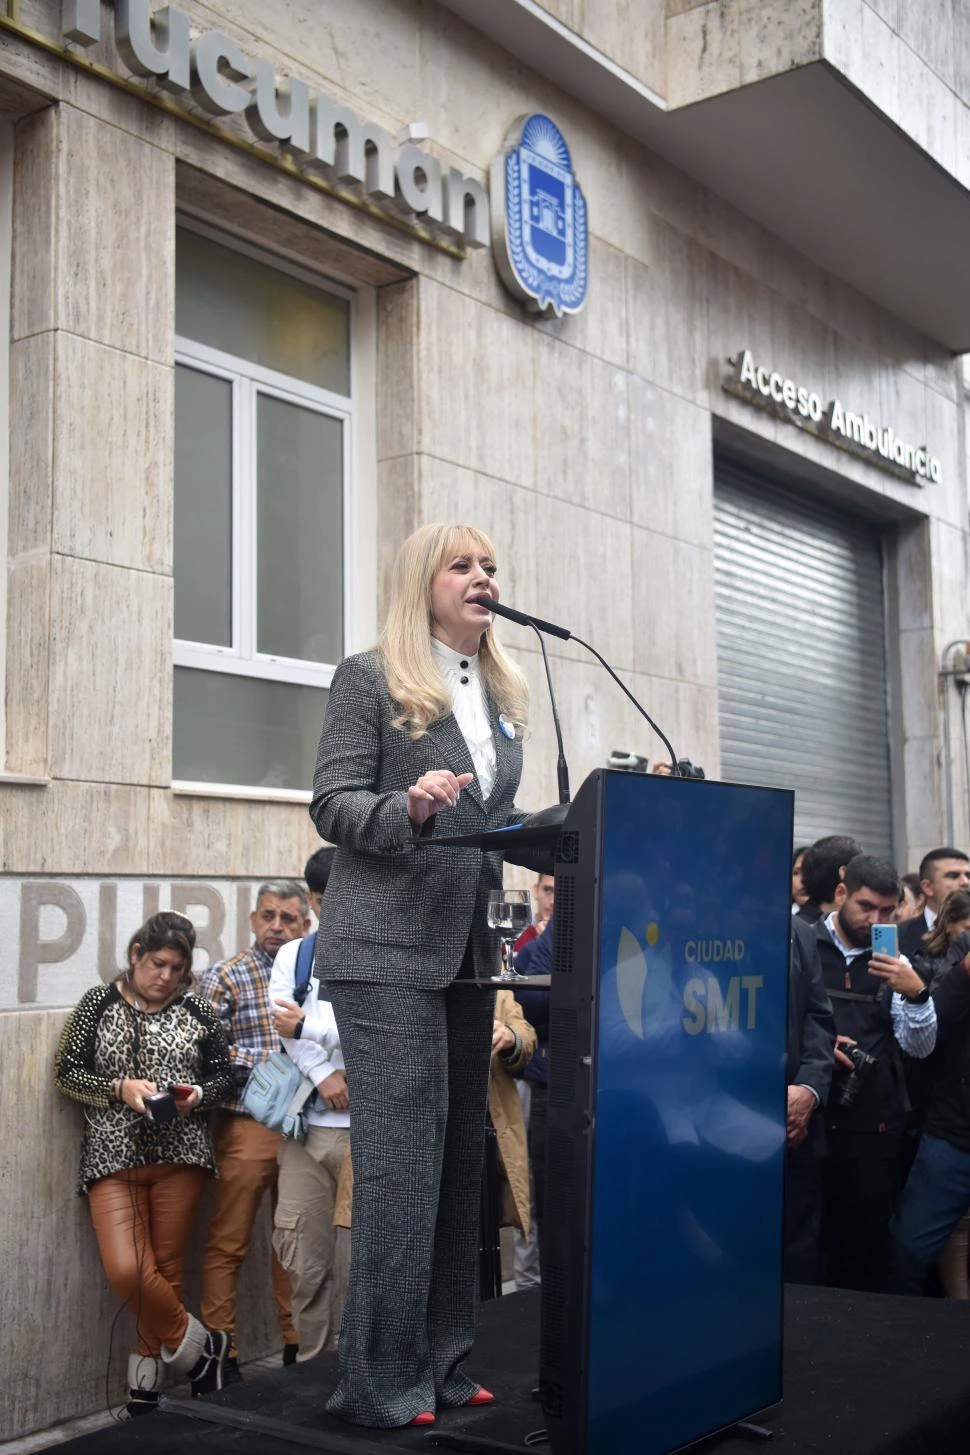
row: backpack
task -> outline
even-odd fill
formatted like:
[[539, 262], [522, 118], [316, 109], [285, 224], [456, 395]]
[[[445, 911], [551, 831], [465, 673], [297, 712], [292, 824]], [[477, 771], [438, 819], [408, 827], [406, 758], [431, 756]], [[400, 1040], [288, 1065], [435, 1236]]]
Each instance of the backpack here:
[[[315, 1093], [315, 1086], [283, 1050], [272, 1053], [252, 1068], [242, 1093], [242, 1101], [247, 1113], [266, 1127], [298, 1142], [303, 1142], [305, 1135], [304, 1115], [307, 1103]], [[301, 1007], [306, 998], [312, 973], [316, 932], [312, 932], [303, 938], [299, 948], [294, 979], [294, 999]]]
[[[302, 939], [298, 953], [295, 971], [293, 1000], [302, 1008], [309, 989], [309, 983], [312, 975], [316, 937], [316, 932], [312, 931]], [[320, 989], [325, 991], [325, 986], [321, 983]]]

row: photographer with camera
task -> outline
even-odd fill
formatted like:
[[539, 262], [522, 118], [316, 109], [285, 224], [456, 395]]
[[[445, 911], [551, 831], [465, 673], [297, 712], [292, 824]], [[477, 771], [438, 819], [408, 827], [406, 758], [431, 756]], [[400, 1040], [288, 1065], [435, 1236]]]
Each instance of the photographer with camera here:
[[208, 1002], [193, 992], [192, 958], [196, 936], [191, 922], [181, 914], [162, 911], [132, 935], [127, 954], [129, 968], [110, 984], [88, 990], [67, 1020], [56, 1054], [55, 1078], [59, 1091], [84, 1105], [86, 1122], [81, 1155], [80, 1192], [86, 1193], [104, 1270], [114, 1292], [135, 1314], [138, 1346], [128, 1361], [129, 1415], [150, 1414], [157, 1406], [165, 1368], [190, 1379], [194, 1395], [204, 1387], [221, 1387], [229, 1335], [208, 1330], [183, 1306], [181, 1292], [183, 1254], [202, 1195], [214, 1171], [213, 1150], [203, 1110], [216, 1106], [231, 1089], [229, 1049], [223, 1028]]
[[890, 862], [859, 854], [847, 862], [842, 880], [834, 889], [834, 909], [814, 927], [825, 983], [836, 1020], [836, 1073], [826, 1115], [828, 1146], [823, 1169], [823, 1245], [830, 1285], [874, 1291], [885, 1285], [887, 1236], [897, 1191], [900, 1140], [905, 1124], [907, 1105], [901, 1050], [920, 1060], [933, 1052], [937, 1028], [936, 1009], [925, 984], [905, 958], [872, 951], [873, 925], [893, 923], [899, 895], [898, 875]]

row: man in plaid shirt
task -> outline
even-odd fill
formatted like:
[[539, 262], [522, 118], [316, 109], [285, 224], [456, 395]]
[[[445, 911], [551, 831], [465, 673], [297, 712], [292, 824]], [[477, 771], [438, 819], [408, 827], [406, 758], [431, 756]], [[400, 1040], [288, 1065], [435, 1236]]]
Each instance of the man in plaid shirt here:
[[[269, 982], [273, 961], [282, 945], [310, 931], [306, 891], [292, 880], [262, 883], [250, 921], [255, 943], [246, 951], [209, 969], [202, 975], [201, 992], [211, 1001], [226, 1029], [237, 1088], [218, 1115], [213, 1138], [218, 1169], [202, 1272], [202, 1318], [207, 1327], [228, 1331], [231, 1341], [225, 1383], [239, 1378], [236, 1338], [237, 1275], [250, 1247], [254, 1222], [264, 1194], [268, 1189], [275, 1209], [280, 1138], [245, 1113], [240, 1093], [253, 1066], [281, 1047], [272, 1023]], [[292, 1321], [289, 1277], [273, 1254], [273, 1285], [284, 1346], [284, 1364], [294, 1361], [299, 1341]]]

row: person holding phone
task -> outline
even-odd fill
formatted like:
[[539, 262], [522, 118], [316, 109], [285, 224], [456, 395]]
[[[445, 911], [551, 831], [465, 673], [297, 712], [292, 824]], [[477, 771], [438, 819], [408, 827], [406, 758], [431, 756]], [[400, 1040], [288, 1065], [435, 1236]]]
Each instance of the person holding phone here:
[[[884, 1286], [888, 1270], [888, 1231], [898, 1184], [899, 1148], [907, 1113], [901, 1052], [922, 1060], [933, 1052], [937, 1030], [936, 1011], [928, 989], [906, 958], [885, 952], [895, 948], [891, 934], [899, 893], [898, 875], [890, 862], [861, 854], [850, 859], [834, 892], [834, 909], [813, 927], [824, 978], [836, 1021], [836, 1072], [826, 1110], [827, 1153], [823, 1163], [822, 1243], [829, 1282], [835, 1286], [876, 1291]], [[883, 946], [877, 953], [873, 936]]]
[[161, 911], [134, 933], [127, 949], [128, 968], [113, 981], [87, 991], [67, 1020], [54, 1061], [57, 1089], [83, 1105], [86, 1124], [82, 1142], [79, 1192], [86, 1195], [105, 1273], [116, 1294], [135, 1313], [138, 1345], [128, 1360], [129, 1415], [149, 1414], [156, 1408], [166, 1369], [191, 1381], [194, 1395], [202, 1385], [219, 1387], [229, 1339], [224, 1331], [209, 1331], [183, 1305], [181, 1293], [183, 1255], [202, 1194], [214, 1171], [213, 1151], [204, 1110], [218, 1105], [232, 1088], [228, 1042], [217, 1015], [207, 1001], [193, 992], [194, 927], [184, 915]]

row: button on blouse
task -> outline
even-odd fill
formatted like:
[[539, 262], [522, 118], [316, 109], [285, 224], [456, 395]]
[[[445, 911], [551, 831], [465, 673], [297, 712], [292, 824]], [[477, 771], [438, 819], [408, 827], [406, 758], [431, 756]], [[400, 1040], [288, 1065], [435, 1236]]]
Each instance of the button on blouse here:
[[477, 654], [463, 656], [434, 637], [431, 642], [434, 659], [451, 695], [453, 713], [467, 745], [483, 800], [487, 801], [495, 782], [496, 758], [490, 715], [480, 672]]

